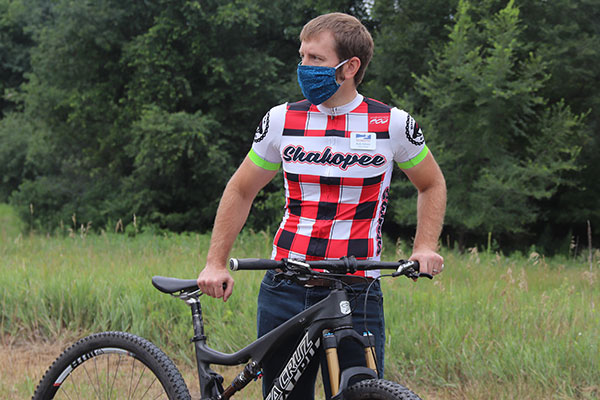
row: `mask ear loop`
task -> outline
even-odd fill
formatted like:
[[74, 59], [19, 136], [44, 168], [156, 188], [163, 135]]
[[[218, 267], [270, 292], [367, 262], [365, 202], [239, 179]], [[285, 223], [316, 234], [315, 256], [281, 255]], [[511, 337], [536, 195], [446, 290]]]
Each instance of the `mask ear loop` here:
[[[336, 72], [335, 77], [337, 83], [337, 72], [338, 68], [342, 66], [347, 63], [350, 59], [347, 59], [341, 62], [337, 65], [334, 68]], [[345, 79], [341, 81], [343, 82], [342, 83], [346, 80]], [[341, 86], [341, 83], [340, 84]]]
[[343, 65], [347, 63], [350, 59], [347, 59], [343, 61], [333, 68], [337, 69], [336, 70]]

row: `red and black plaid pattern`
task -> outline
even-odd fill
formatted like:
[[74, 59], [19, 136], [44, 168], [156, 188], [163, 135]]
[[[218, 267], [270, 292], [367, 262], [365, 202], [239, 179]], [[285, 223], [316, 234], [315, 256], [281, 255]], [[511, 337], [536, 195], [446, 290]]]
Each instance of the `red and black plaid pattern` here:
[[385, 174], [370, 178], [323, 177], [285, 173], [287, 202], [284, 222], [276, 235], [274, 242], [276, 249], [275, 259], [290, 258], [304, 258], [312, 260], [353, 255], [362, 259], [375, 255], [375, 241], [373, 237], [373, 231], [379, 207], [380, 195]]
[[[362, 158], [363, 153], [359, 154], [351, 146], [352, 132], [374, 132], [380, 147], [386, 150], [390, 161], [392, 156], [389, 152], [389, 130], [392, 107], [365, 97], [354, 110], [333, 116], [323, 112], [306, 100], [288, 104], [283, 125], [282, 138], [286, 145], [280, 145], [283, 153], [288, 146], [311, 149], [307, 152], [316, 156], [297, 161], [282, 156], [286, 194], [286, 206], [285, 215], [274, 240], [273, 259], [292, 258], [311, 260], [333, 259], [352, 255], [359, 259], [377, 258], [380, 252], [379, 237], [385, 206], [384, 194], [389, 185], [393, 164], [389, 161], [385, 166], [364, 164], [347, 168], [332, 162], [320, 161], [319, 155], [324, 156], [326, 148], [337, 155], [355, 154]], [[377, 276], [377, 271], [370, 271], [369, 276]], [[365, 275], [364, 271], [356, 274]]]
[[349, 137], [351, 131], [370, 132], [376, 133], [377, 139], [389, 139], [390, 107], [373, 99], [365, 98], [361, 104], [351, 112], [340, 117], [330, 118], [319, 111], [317, 107], [306, 100], [289, 104], [282, 136], [327, 137], [325, 136]]

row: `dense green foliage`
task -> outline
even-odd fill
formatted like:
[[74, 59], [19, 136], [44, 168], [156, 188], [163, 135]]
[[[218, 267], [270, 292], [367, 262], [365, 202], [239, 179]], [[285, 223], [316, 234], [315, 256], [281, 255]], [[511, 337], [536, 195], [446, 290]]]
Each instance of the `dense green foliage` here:
[[[447, 268], [434, 281], [383, 278], [386, 319], [386, 377], [406, 384], [429, 399], [597, 399], [600, 394], [600, 348], [598, 340], [600, 333], [600, 293], [597, 289], [599, 261], [590, 273], [584, 256], [574, 259], [561, 256], [546, 258], [536, 254], [506, 256], [473, 250], [468, 254], [442, 249]], [[0, 208], [0, 253], [0, 344], [15, 340], [73, 337], [104, 330], [126, 330], [152, 340], [178, 361], [180, 367], [194, 368], [193, 350], [189, 340], [192, 334], [189, 309], [182, 301], [154, 290], [150, 282], [151, 275], [161, 275], [194, 278], [203, 264], [209, 241], [209, 234], [140, 235], [133, 237], [113, 234], [93, 235], [77, 232], [69, 237], [33, 235], [23, 237], [4, 231], [10, 211]], [[235, 286], [233, 295], [227, 302], [203, 296], [202, 303], [209, 345], [219, 350], [231, 353], [254, 340], [256, 329], [256, 300], [262, 272], [241, 271], [234, 274]], [[238, 239], [233, 250], [234, 257], [268, 257], [271, 249], [271, 235], [246, 231]], [[47, 365], [43, 365], [35, 375], [21, 374], [15, 385], [0, 380], [0, 398], [28, 398]], [[383, 259], [388, 260], [407, 256], [386, 241]], [[260, 392], [260, 383], [252, 383], [247, 390]], [[188, 384], [197, 386], [197, 377], [190, 373]], [[259, 398], [244, 391], [241, 398]], [[238, 374], [243, 366], [234, 369]]]
[[[255, 0], [151, 1], [0, 0], [0, 200], [17, 206], [30, 229], [52, 231], [67, 223], [113, 230], [117, 221], [136, 221], [141, 228], [180, 231], [209, 231], [220, 194], [230, 175], [248, 151], [256, 124], [272, 105], [302, 97], [295, 81], [299, 29], [312, 17], [328, 11], [343, 11], [358, 16], [373, 33], [376, 50], [360, 92], [405, 109], [417, 117], [449, 183], [449, 205], [445, 234], [462, 245], [485, 240], [490, 232], [505, 246], [519, 247], [524, 243], [565, 250], [574, 234], [583, 241], [587, 219], [598, 233], [600, 224], [598, 167], [600, 86], [600, 25], [600, 0], [518, 1], [398, 1], [304, 0], [297, 2]], [[406, 180], [396, 178], [387, 229], [393, 236], [410, 233], [414, 226], [414, 191]], [[276, 179], [260, 194], [248, 224], [255, 228], [272, 228], [281, 214], [281, 179]]]
[[577, 169], [576, 159], [580, 150], [582, 123], [561, 100], [553, 105], [539, 94], [548, 76], [541, 57], [531, 52], [519, 35], [523, 28], [519, 20], [519, 11], [511, 2], [496, 14], [483, 16], [478, 22], [470, 15], [479, 8], [473, 8], [466, 2], [460, 3], [448, 43], [436, 53], [430, 71], [416, 79], [417, 86], [428, 102], [422, 111], [424, 124], [432, 130], [430, 137], [446, 176], [449, 201], [446, 222], [461, 237], [470, 232], [518, 233], [542, 217], [542, 212], [539, 200], [549, 198], [554, 195], [563, 181], [565, 172]]

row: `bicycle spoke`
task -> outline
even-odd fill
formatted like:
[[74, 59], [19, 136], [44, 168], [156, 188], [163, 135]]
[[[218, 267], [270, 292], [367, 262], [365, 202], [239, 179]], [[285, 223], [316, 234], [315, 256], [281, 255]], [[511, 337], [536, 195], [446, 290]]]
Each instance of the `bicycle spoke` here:
[[157, 396], [152, 399], [152, 400], [156, 400], [160, 398], [161, 398], [162, 395], [166, 393], [159, 393]]
[[118, 356], [118, 362], [115, 368], [114, 378], [109, 390], [109, 399], [112, 394], [113, 389], [117, 378], [117, 374], [118, 374], [122, 359], [122, 355], [120, 353]]
[[91, 398], [100, 400], [153, 398], [158, 399], [165, 398], [165, 390], [157, 377], [152, 373], [144, 363], [130, 356], [119, 354], [105, 354], [81, 365], [68, 376], [57, 392], [56, 399], [62, 398], [66, 400], [87, 399]]
[[[105, 358], [107, 358], [106, 373], [106, 387], [108, 390], [109, 386], [110, 368], [110, 357], [111, 357], [110, 355]], [[107, 396], [107, 400], [110, 400], [110, 391], [108, 391]]]
[[133, 360], [132, 364], [130, 383], [128, 389], [128, 394], [127, 399], [130, 400], [132, 395], [131, 390], [133, 382], [134, 371], [135, 365], [135, 360]]
[[152, 387], [156, 381], [157, 380], [155, 376], [153, 380], [150, 384], [146, 390], [142, 395], [141, 398], [144, 398], [149, 391]]
[[[71, 385], [78, 399], [81, 399], [82, 397], [79, 392], [80, 384], [81, 379], [79, 378], [79, 374], [75, 373], [71, 373], [71, 374], [68, 379], [67, 384], [68, 386], [68, 382], [71, 382]], [[61, 390], [63, 390], [63, 387], [61, 385]], [[67, 388], [64, 388], [65, 392]], [[66, 396], [70, 399], [68, 395]]]
[[99, 400], [102, 400], [100, 395], [101, 389], [100, 377], [99, 376], [97, 362], [97, 357], [94, 357], [93, 359], [95, 372], [96, 376], [96, 380], [98, 384], [98, 391], [99, 395], [98, 396]]
[[136, 383], [134, 390], [132, 394], [135, 394], [139, 385], [144, 374], [144, 370], [142, 366], [142, 368], [141, 373]]
[[99, 388], [96, 388], [90, 376], [86, 366], [85, 363], [80, 366], [83, 367], [86, 374], [91, 387], [93, 388], [97, 398], [99, 399], [97, 400], [101, 400], [101, 398], [98, 392]]
[[65, 396], [66, 396], [68, 400], [72, 400], [68, 393], [66, 389], [62, 388], [61, 387], [61, 392], [59, 393], [61, 393]]

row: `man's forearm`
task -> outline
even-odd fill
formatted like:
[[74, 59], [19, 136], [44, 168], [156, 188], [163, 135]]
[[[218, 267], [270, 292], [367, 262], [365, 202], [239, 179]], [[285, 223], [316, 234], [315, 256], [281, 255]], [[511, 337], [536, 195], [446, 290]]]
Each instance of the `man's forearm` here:
[[419, 193], [417, 205], [417, 227], [414, 245], [414, 249], [420, 249], [437, 250], [439, 237], [441, 233], [446, 207], [446, 188], [444, 179], [442, 178], [434, 185]]

